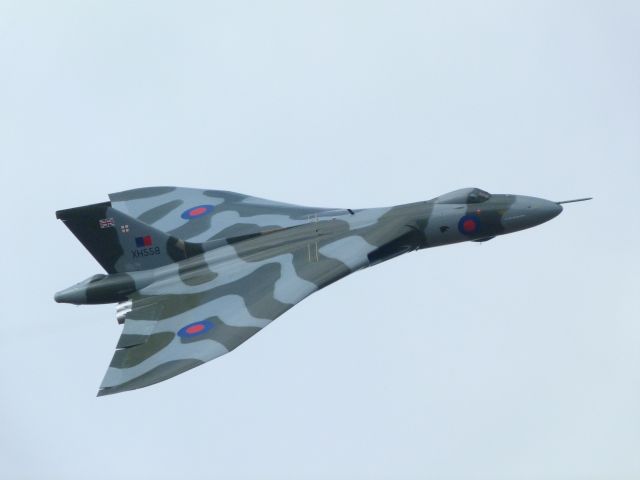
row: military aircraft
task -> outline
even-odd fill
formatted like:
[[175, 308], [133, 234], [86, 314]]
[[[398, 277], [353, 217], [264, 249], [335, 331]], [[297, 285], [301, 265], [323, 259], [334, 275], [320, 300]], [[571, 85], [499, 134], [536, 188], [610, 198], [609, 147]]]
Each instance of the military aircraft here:
[[495, 237], [539, 225], [561, 214], [562, 204], [586, 199], [557, 202], [521, 195], [492, 194], [477, 188], [460, 189], [426, 201], [384, 208], [351, 209], [319, 208], [282, 203], [226, 191], [168, 187], [149, 187], [109, 194], [110, 201], [55, 212], [106, 271], [55, 294], [55, 302], [77, 304], [117, 303], [117, 322], [124, 325], [112, 360], [97, 394], [101, 396], [144, 387], [167, 379], [229, 352], [309, 295], [354, 272], [414, 250], [466, 241], [483, 242]]

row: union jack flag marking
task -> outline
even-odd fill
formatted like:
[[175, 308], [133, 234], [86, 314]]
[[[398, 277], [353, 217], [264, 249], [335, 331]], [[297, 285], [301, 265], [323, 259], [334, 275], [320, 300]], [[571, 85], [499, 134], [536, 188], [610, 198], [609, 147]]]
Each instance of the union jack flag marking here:
[[101, 229], [110, 228], [115, 226], [115, 222], [113, 218], [107, 218], [105, 219], [100, 219], [99, 222], [99, 226]]

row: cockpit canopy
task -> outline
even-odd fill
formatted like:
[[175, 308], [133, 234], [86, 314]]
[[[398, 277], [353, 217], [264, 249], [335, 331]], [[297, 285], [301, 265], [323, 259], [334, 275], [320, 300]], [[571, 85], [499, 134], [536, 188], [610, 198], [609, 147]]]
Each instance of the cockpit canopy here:
[[491, 198], [491, 194], [478, 188], [466, 188], [450, 192], [440, 196], [435, 199], [436, 202], [442, 204], [475, 204], [485, 202]]

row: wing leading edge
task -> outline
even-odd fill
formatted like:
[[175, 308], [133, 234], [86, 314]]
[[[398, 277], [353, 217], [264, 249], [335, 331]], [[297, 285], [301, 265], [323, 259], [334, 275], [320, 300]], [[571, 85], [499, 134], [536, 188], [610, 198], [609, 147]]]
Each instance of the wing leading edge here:
[[124, 212], [140, 221], [179, 239], [200, 242], [255, 234], [275, 229], [300, 225], [308, 222], [310, 215], [315, 215], [334, 209], [301, 206], [268, 200], [233, 192], [217, 190], [205, 190], [175, 187], [148, 187], [109, 194], [113, 208]]

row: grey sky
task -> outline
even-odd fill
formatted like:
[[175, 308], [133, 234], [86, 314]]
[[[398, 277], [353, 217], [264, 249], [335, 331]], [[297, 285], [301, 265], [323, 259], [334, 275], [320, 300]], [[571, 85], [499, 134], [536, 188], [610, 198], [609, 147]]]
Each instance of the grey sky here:
[[[0, 1], [0, 193], [3, 206], [3, 312], [0, 327], [0, 477], [14, 479], [213, 479], [425, 479], [631, 479], [640, 477], [640, 423], [639, 222], [635, 214], [640, 173], [640, 3], [632, 1], [352, 2], [184, 2]], [[557, 200], [594, 195], [594, 202], [566, 206], [563, 215], [541, 227], [482, 244], [464, 244], [413, 253], [347, 278], [309, 298], [231, 354], [161, 384], [138, 391], [101, 398], [94, 397], [119, 335], [113, 305], [77, 308], [53, 303], [53, 292], [100, 271], [100, 267], [55, 217], [54, 210], [106, 200], [109, 192], [150, 185], [177, 185], [231, 190], [293, 203], [350, 208], [390, 205], [426, 199], [460, 187], [476, 186], [498, 193], [521, 193]]]

